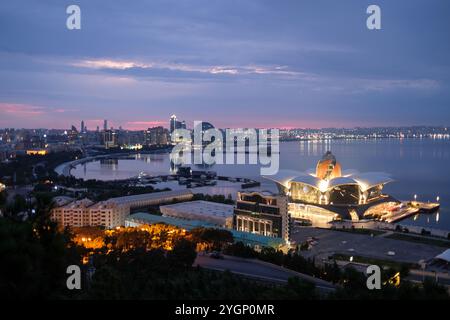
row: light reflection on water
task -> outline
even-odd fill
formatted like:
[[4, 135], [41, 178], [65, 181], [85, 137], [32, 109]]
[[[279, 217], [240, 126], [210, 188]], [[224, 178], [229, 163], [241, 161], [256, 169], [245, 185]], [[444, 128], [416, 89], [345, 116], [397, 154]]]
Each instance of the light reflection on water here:
[[[441, 208], [439, 213], [421, 215], [409, 218], [405, 223], [446, 229], [450, 229], [450, 168], [448, 164], [450, 159], [450, 140], [415, 139], [417, 140], [384, 139], [380, 140], [336, 140], [285, 142], [280, 143], [280, 168], [304, 171], [314, 168], [317, 162], [326, 151], [331, 150], [342, 165], [343, 170], [354, 169], [360, 172], [368, 172], [373, 171], [390, 173], [395, 181], [385, 187], [385, 192], [401, 200], [411, 200], [414, 194], [418, 195], [417, 201], [435, 201], [437, 196], [440, 196]], [[120, 159], [110, 164], [100, 164], [100, 162], [93, 162], [78, 166], [72, 172], [77, 178], [110, 180], [127, 178], [138, 175], [141, 171], [152, 175], [171, 174], [169, 154], [157, 154], [147, 155], [141, 154], [127, 159]], [[240, 176], [260, 180], [259, 165], [216, 165], [206, 169], [217, 171], [219, 175], [235, 177]], [[201, 170], [206, 168], [196, 167]]]

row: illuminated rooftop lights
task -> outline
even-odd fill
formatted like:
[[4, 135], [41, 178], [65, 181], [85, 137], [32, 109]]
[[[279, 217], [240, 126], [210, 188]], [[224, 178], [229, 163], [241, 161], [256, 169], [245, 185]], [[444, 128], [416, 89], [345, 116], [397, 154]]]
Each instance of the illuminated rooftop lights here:
[[321, 180], [319, 183], [318, 187], [321, 192], [326, 192], [328, 188], [329, 184], [329, 182], [325, 180]]

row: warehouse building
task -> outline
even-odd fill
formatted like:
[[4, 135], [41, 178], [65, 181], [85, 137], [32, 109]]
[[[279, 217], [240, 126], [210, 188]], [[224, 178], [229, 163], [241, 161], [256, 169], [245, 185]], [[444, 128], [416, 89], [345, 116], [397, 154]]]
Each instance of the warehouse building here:
[[202, 221], [216, 226], [228, 228], [232, 228], [233, 222], [233, 212], [234, 208], [233, 205], [197, 200], [199, 201], [193, 201], [161, 206], [160, 210], [165, 217], [170, 217], [182, 219]]

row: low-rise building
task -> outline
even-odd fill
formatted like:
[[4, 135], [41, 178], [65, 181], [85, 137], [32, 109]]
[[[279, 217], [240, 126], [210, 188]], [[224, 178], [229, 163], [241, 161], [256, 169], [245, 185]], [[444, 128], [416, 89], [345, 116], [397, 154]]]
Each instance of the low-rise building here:
[[220, 203], [199, 200], [197, 201], [193, 201], [161, 206], [160, 210], [163, 214], [163, 216], [191, 220], [203, 221], [214, 225], [231, 229], [233, 224], [233, 205], [229, 205]]
[[103, 226], [106, 228], [113, 228], [124, 225], [125, 218], [130, 215], [130, 206], [118, 204], [109, 200], [96, 203], [89, 208], [89, 226]]
[[55, 200], [57, 207], [52, 210], [51, 218], [59, 224], [64, 227], [102, 226], [106, 228], [113, 228], [124, 225], [126, 217], [130, 215], [130, 210], [132, 209], [176, 201], [186, 201], [192, 199], [193, 193], [189, 190], [184, 190], [180, 191], [175, 191], [159, 192], [136, 195], [113, 198], [101, 202], [95, 203], [88, 199], [84, 199], [75, 201], [70, 201], [68, 197], [58, 197]]
[[85, 199], [74, 201], [53, 209], [51, 213], [51, 219], [57, 222], [60, 226], [65, 227], [78, 227], [89, 226], [89, 208], [94, 202], [86, 198]]
[[127, 205], [131, 208], [137, 208], [155, 205], [159, 205], [164, 203], [168, 203], [176, 201], [187, 201], [192, 199], [193, 195], [192, 191], [188, 190], [177, 190], [173, 191], [169, 191], [149, 193], [143, 194], [120, 197], [112, 198], [108, 201], [114, 202], [121, 205]]

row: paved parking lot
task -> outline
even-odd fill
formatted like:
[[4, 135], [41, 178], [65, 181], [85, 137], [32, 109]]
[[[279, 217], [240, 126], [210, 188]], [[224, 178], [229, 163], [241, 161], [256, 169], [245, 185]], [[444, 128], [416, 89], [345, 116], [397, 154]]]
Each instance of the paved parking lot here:
[[[382, 235], [373, 237], [366, 235], [355, 234], [348, 232], [337, 231], [304, 227], [297, 227], [293, 229], [293, 233], [291, 238], [299, 244], [311, 237], [317, 238], [317, 242], [310, 251], [303, 252], [303, 255], [307, 257], [325, 258], [334, 253], [340, 253], [352, 255], [358, 255], [382, 259], [406, 262], [415, 263], [423, 259], [428, 260], [445, 251], [445, 248], [423, 244], [384, 238]], [[395, 252], [395, 256], [390, 256], [386, 253], [390, 251]]]

